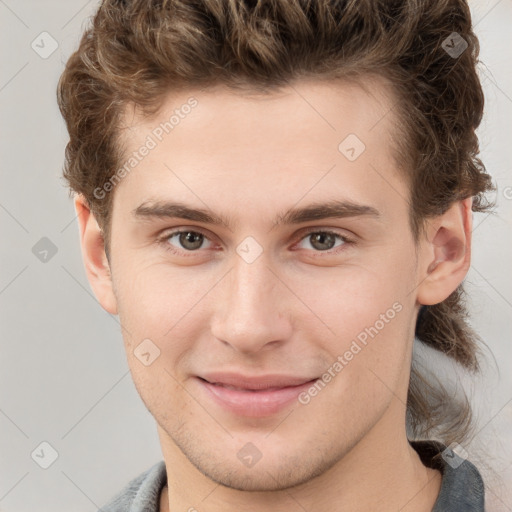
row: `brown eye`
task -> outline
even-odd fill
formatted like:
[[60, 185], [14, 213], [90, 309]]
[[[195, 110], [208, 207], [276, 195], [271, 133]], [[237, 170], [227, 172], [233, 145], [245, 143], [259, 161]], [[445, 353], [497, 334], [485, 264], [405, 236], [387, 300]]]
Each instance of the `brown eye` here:
[[[330, 231], [311, 231], [303, 237], [300, 243], [308, 240], [310, 247], [304, 247], [302, 248], [315, 250], [315, 252], [330, 251], [337, 248], [342, 248], [345, 244], [349, 243], [349, 239], [338, 233]], [[336, 245], [336, 239], [338, 239], [342, 242]]]
[[200, 248], [203, 242], [204, 238], [202, 234], [190, 231], [186, 231], [188, 232], [183, 232], [179, 233], [179, 242], [185, 249], [190, 250], [194, 250]]
[[329, 250], [333, 248], [335, 243], [335, 237], [333, 234], [320, 232], [321, 233], [314, 233], [309, 235], [312, 247], [321, 251], [325, 250]]
[[[205, 235], [199, 232], [191, 230], [182, 230], [178, 231], [175, 231], [168, 234], [163, 238], [163, 243], [165, 243], [171, 251], [179, 253], [180, 252], [193, 252], [201, 249], [205, 240], [208, 240]], [[172, 242], [170, 241], [176, 238], [176, 241]]]

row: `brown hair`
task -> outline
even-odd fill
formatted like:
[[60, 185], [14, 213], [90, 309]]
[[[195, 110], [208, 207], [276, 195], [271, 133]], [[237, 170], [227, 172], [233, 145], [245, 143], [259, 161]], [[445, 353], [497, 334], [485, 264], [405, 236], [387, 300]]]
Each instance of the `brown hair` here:
[[[494, 188], [478, 156], [478, 140], [475, 133], [483, 115], [484, 97], [476, 68], [480, 46], [471, 26], [470, 9], [464, 0], [410, 1], [376, 0], [104, 0], [84, 34], [77, 51], [71, 55], [58, 84], [58, 103], [71, 137], [66, 148], [64, 176], [72, 191], [83, 194], [102, 228], [108, 255], [110, 216], [113, 192], [100, 199], [93, 192], [110, 179], [124, 160], [118, 132], [124, 110], [128, 104], [136, 104], [146, 116], [156, 112], [170, 90], [223, 84], [239, 90], [271, 91], [301, 78], [356, 80], [364, 87], [364, 80], [376, 75], [390, 83], [396, 99], [393, 108], [396, 121], [394, 156], [410, 183], [410, 219], [412, 232], [417, 240], [424, 219], [443, 213], [454, 201], [473, 196], [473, 212], [488, 209], [484, 194]], [[430, 385], [413, 362], [407, 409], [410, 436], [417, 439], [433, 434], [442, 441], [463, 440], [469, 431], [471, 412], [468, 402], [456, 403], [438, 386]], [[416, 338], [453, 358], [467, 369], [478, 370], [477, 337], [468, 324], [461, 286], [441, 304], [422, 308], [416, 327]]]

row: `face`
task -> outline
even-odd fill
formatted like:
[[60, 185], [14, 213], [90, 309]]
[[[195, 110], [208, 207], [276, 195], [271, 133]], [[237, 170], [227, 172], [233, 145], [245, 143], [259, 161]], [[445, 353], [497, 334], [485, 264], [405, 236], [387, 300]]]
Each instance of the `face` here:
[[[221, 87], [171, 95], [156, 117], [144, 120], [135, 113], [127, 115], [123, 137], [128, 155], [146, 153], [115, 187], [111, 229], [111, 267], [113, 288], [131, 373], [140, 396], [156, 420], [164, 452], [178, 451], [206, 476], [226, 486], [246, 490], [271, 490], [303, 483], [335, 466], [353, 447], [369, 438], [370, 431], [403, 429], [411, 350], [417, 306], [417, 255], [408, 220], [408, 185], [391, 157], [392, 101], [382, 83], [374, 81], [367, 92], [353, 84], [302, 82], [265, 96], [235, 94]], [[175, 114], [172, 128], [161, 128]], [[190, 215], [190, 210], [204, 210], [202, 215]]]

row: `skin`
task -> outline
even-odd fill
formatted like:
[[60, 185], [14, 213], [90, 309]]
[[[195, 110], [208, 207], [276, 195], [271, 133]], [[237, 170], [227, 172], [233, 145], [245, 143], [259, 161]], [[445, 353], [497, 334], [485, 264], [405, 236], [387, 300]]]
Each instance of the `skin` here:
[[[109, 263], [105, 255], [101, 231], [82, 196], [76, 198], [83, 255], [88, 278], [101, 305], [121, 320], [128, 363], [139, 394], [156, 421], [169, 483], [161, 496], [160, 511], [352, 511], [382, 510], [431, 511], [440, 490], [441, 474], [424, 466], [406, 439], [405, 410], [415, 323], [420, 304], [435, 304], [445, 299], [463, 279], [470, 265], [471, 198], [456, 203], [443, 215], [430, 220], [417, 245], [412, 237], [408, 215], [408, 183], [390, 155], [390, 137], [393, 132], [392, 98], [383, 81], [366, 82], [371, 94], [353, 84], [302, 81], [267, 96], [237, 94], [220, 86], [202, 91], [193, 89], [170, 95], [156, 117], [145, 120], [136, 110], [127, 109], [122, 137], [129, 152], [137, 149], [156, 126], [193, 95], [199, 103], [114, 189]], [[200, 388], [195, 376], [205, 371], [233, 371], [248, 375], [279, 374], [319, 377], [350, 347], [352, 340], [398, 302], [402, 310], [306, 405], [296, 402], [271, 416], [251, 419], [220, 408]], [[348, 200], [376, 208], [380, 215], [322, 219], [295, 225], [274, 225], [275, 216], [290, 209], [335, 199]], [[231, 221], [232, 229], [184, 219], [137, 219], [131, 212], [148, 200], [178, 200], [192, 207], [207, 208]], [[165, 239], [174, 228], [187, 228], [205, 235], [201, 248], [187, 251], [177, 236]], [[352, 132], [367, 146], [364, 152], [352, 163], [338, 149], [339, 143]], [[327, 250], [319, 249], [305, 228], [329, 229], [352, 240], [349, 244], [336, 237]], [[159, 348], [160, 356], [147, 367], [133, 354], [136, 347], [147, 337]], [[249, 264], [235, 250], [248, 235], [255, 239], [264, 252]], [[263, 456], [253, 467], [245, 467], [236, 455], [250, 441]], [[166, 246], [182, 252], [174, 255]]]

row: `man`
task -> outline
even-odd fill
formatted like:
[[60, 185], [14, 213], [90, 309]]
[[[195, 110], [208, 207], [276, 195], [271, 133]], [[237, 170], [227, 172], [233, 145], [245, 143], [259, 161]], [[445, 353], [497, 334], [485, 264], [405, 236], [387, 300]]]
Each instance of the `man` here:
[[451, 419], [433, 401], [436, 392], [415, 368], [412, 353], [414, 336], [471, 369], [477, 369], [476, 339], [464, 321], [460, 286], [470, 266], [472, 211], [484, 210], [483, 194], [492, 187], [479, 158], [475, 131], [483, 114], [483, 96], [475, 68], [479, 48], [465, 2], [329, 2], [289, 0], [247, 1], [107, 1], [103, 2], [59, 82], [59, 103], [70, 133], [65, 175], [75, 195], [85, 269], [97, 299], [108, 312], [119, 315], [129, 366], [139, 394], [156, 421], [164, 459], [131, 482], [102, 511], [250, 511], [484, 510], [484, 486], [477, 468], [458, 449], [469, 433], [460, 427], [455, 440], [447, 434], [471, 412], [448, 401]]

